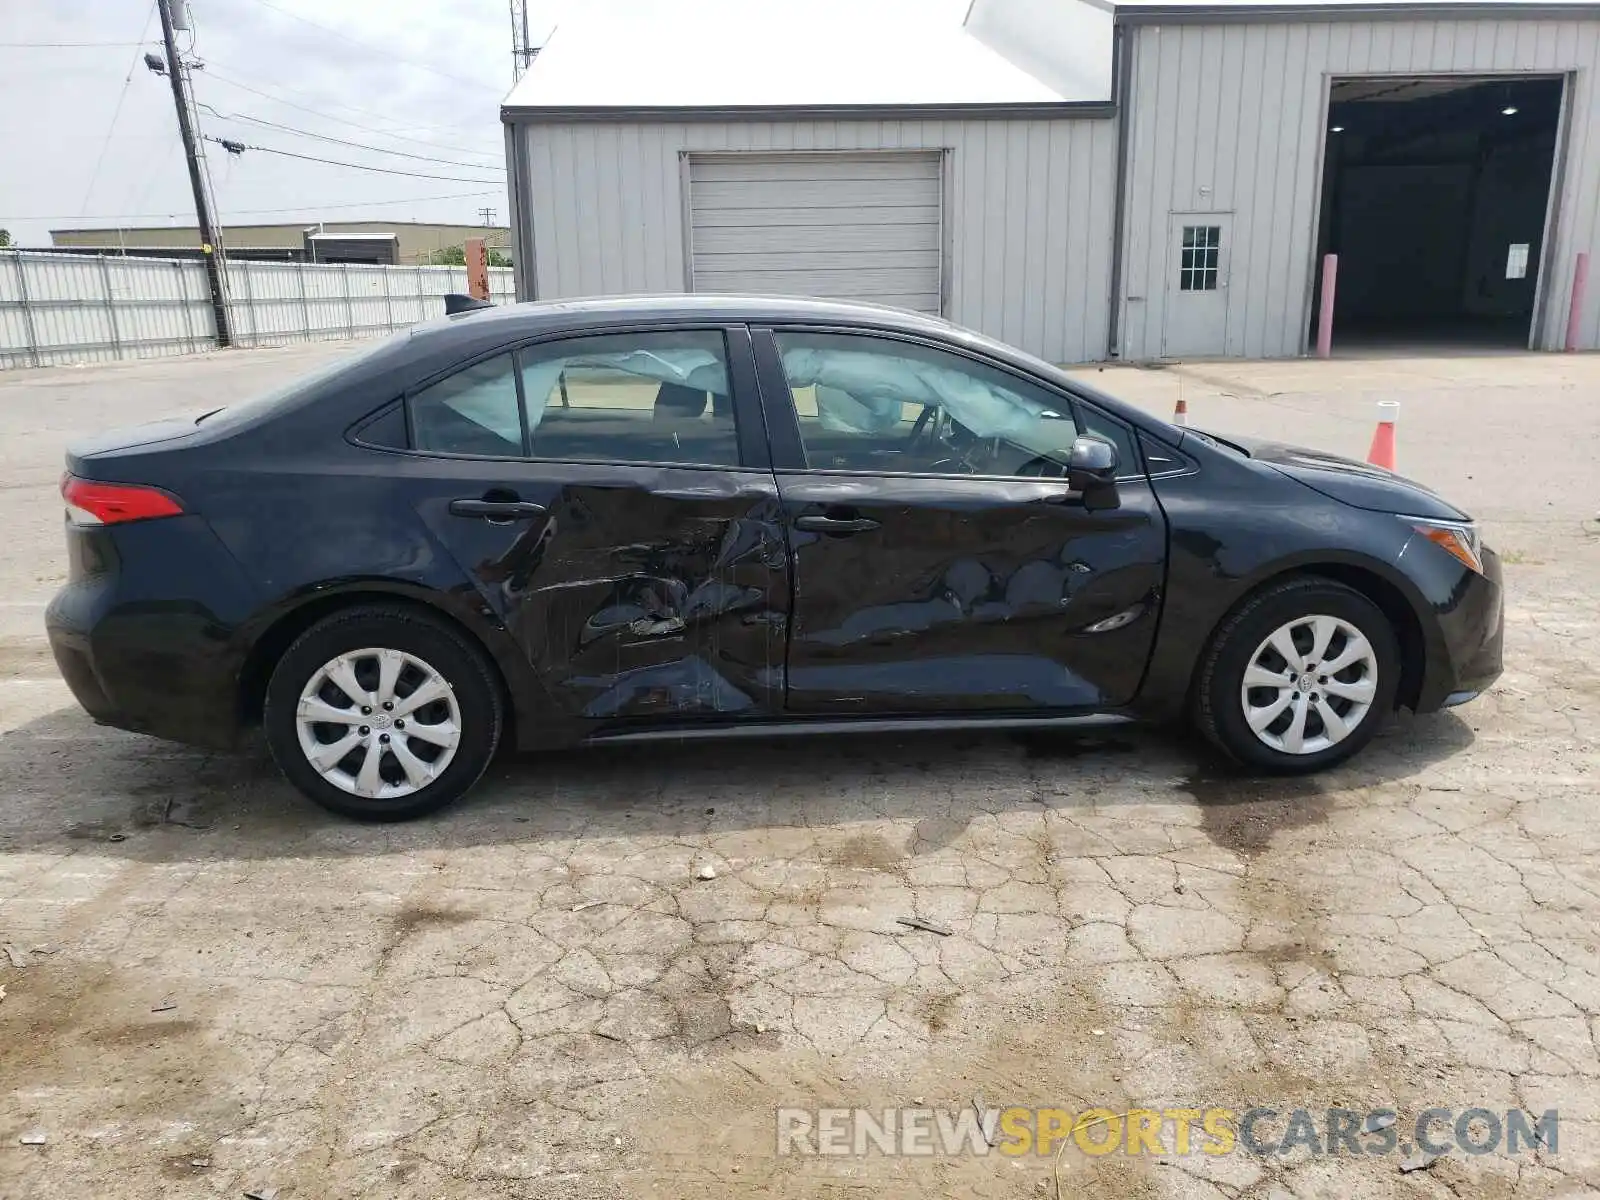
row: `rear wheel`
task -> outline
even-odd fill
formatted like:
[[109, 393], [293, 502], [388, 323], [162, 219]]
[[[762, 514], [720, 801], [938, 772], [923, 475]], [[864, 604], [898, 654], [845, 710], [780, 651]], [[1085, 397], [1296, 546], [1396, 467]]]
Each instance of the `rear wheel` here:
[[433, 811], [461, 797], [482, 776], [499, 740], [502, 718], [499, 690], [482, 652], [454, 629], [422, 614], [398, 607], [364, 606], [331, 615], [310, 628], [293, 643], [274, 669], [267, 692], [263, 723], [273, 756], [290, 781], [313, 801], [340, 814], [364, 820], [401, 820]]
[[1195, 696], [1197, 724], [1212, 743], [1241, 763], [1283, 773], [1307, 773], [1345, 761], [1370, 742], [1394, 707], [1400, 667], [1398, 639], [1386, 615], [1360, 592], [1336, 582], [1308, 577], [1285, 581], [1249, 598], [1219, 629], [1205, 657]]

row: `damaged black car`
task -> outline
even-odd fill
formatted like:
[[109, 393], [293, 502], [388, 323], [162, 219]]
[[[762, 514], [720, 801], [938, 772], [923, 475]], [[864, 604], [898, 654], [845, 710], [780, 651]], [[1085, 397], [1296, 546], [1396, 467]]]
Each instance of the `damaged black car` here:
[[313, 801], [357, 819], [401, 819], [437, 809], [468, 792], [501, 746], [530, 750], [611, 741], [962, 727], [1093, 726], [1130, 720], [1191, 721], [1220, 749], [1251, 769], [1308, 773], [1355, 755], [1398, 706], [1424, 712], [1472, 699], [1501, 671], [1502, 601], [1499, 562], [1467, 515], [1426, 489], [1381, 469], [1289, 447], [1226, 440], [1169, 425], [1015, 350], [933, 318], [876, 307], [794, 299], [670, 296], [498, 308], [461, 314], [379, 343], [273, 395], [194, 417], [126, 430], [70, 447], [62, 483], [71, 576], [46, 614], [54, 655], [75, 696], [96, 721], [198, 745], [233, 748], [259, 724], [284, 774]]

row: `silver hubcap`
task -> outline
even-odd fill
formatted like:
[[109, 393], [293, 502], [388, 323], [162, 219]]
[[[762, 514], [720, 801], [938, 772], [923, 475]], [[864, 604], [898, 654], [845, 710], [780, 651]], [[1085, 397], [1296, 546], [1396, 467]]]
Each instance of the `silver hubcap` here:
[[1377, 661], [1373, 646], [1357, 628], [1345, 621], [1328, 615], [1307, 615], [1286, 623], [1261, 642], [1252, 655], [1242, 681], [1240, 697], [1246, 724], [1265, 745], [1284, 753], [1300, 755], [1316, 754], [1346, 739], [1367, 716], [1376, 693]]
[[357, 796], [378, 799], [402, 799], [426, 787], [447, 768], [459, 745], [461, 730], [460, 708], [450, 684], [430, 665], [414, 655], [391, 649], [366, 647], [333, 658], [314, 673], [302, 692], [296, 709], [299, 743], [309, 763], [331, 784]]

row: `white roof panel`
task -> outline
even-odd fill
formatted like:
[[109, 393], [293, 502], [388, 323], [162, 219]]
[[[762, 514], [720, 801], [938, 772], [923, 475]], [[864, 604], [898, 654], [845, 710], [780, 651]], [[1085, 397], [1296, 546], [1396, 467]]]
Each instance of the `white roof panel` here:
[[1006, 59], [963, 29], [968, 0], [589, 0], [568, 7], [551, 37], [506, 101], [507, 108], [612, 108], [1046, 103], [1105, 96], [1066, 96]]
[[[507, 108], [595, 110], [860, 106], [1089, 103], [1110, 101], [1113, 11], [1135, 21], [1195, 15], [1295, 10], [1390, 8], [1472, 11], [1472, 0], [1132, 0], [1120, 5], [1108, 0], [572, 0], [541, 52], [505, 102]], [[1498, 0], [1497, 8], [1597, 10], [1596, 0]]]

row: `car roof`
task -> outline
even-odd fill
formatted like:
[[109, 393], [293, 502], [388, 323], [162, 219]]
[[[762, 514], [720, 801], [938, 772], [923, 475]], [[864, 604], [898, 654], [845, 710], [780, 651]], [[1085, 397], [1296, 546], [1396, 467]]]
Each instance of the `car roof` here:
[[948, 335], [955, 327], [943, 318], [878, 304], [807, 298], [751, 295], [656, 294], [600, 297], [571, 300], [526, 302], [467, 311], [420, 325], [411, 330], [414, 337], [425, 337], [468, 326], [476, 331], [493, 322], [502, 333], [515, 334], [579, 328], [630, 320], [707, 319], [729, 321], [834, 321], [915, 332], [936, 332]]

